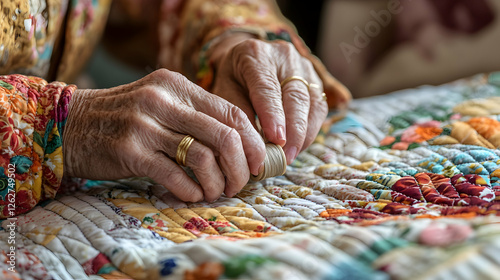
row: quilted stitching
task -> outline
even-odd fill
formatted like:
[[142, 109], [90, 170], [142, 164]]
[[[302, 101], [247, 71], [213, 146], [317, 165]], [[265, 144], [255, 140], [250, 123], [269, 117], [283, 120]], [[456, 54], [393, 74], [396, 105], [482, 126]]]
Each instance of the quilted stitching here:
[[[453, 124], [459, 122], [469, 123], [483, 143], [494, 143], [495, 130], [485, 129], [484, 123], [495, 129], [498, 111], [483, 100], [500, 95], [498, 87], [484, 83], [484, 77], [478, 77], [439, 87], [425, 87], [354, 102], [346, 119], [327, 128], [307, 150], [301, 153], [283, 176], [249, 184], [234, 198], [223, 197], [215, 203], [185, 203], [176, 199], [164, 188], [141, 179], [102, 183], [83, 193], [62, 196], [18, 218], [19, 248], [34, 260], [39, 259], [38, 266], [22, 265], [17, 277], [29, 275], [36, 279], [56, 278], [69, 279], [83, 279], [91, 275], [143, 279], [178, 279], [203, 275], [208, 270], [221, 276], [239, 279], [289, 279], [291, 274], [298, 279], [413, 279], [417, 278], [494, 279], [500, 272], [499, 243], [500, 228], [500, 150], [459, 143], [453, 136]], [[0, 230], [0, 245], [4, 248], [8, 231]], [[383, 142], [391, 136], [395, 146], [405, 149], [392, 149]], [[415, 143], [397, 144], [406, 139], [417, 139]], [[474, 118], [488, 116], [492, 121]], [[452, 137], [457, 143], [447, 143]]]

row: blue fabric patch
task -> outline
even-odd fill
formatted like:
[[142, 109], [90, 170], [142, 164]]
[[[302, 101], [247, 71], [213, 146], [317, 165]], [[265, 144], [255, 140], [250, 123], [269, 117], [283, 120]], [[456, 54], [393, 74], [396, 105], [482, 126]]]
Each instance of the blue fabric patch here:
[[174, 258], [168, 258], [170, 259], [161, 260], [159, 263], [161, 268], [160, 270], [160, 274], [163, 276], [167, 276], [172, 274], [175, 267], [178, 267]]
[[29, 169], [33, 163], [30, 159], [24, 156], [15, 156], [11, 158], [10, 163], [15, 165], [16, 167], [16, 174], [23, 174], [29, 171]]
[[377, 280], [382, 280], [389, 279], [388, 275], [375, 271], [373, 271], [370, 267], [365, 265], [361, 262], [357, 261], [343, 261], [331, 267], [331, 269], [328, 274], [323, 277], [323, 279], [346, 280], [356, 279], [360, 280], [364, 279]]
[[331, 127], [329, 131], [331, 133], [341, 133], [346, 132], [354, 128], [362, 128], [363, 126], [354, 116], [352, 113], [348, 113], [345, 117], [334, 124]]

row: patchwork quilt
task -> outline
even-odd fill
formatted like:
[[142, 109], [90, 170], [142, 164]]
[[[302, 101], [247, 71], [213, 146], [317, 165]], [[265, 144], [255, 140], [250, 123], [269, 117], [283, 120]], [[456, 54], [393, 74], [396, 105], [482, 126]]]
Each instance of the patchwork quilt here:
[[[473, 77], [437, 87], [428, 86], [354, 101], [345, 115], [340, 118], [333, 111], [313, 145], [301, 153], [283, 176], [249, 184], [234, 198], [223, 197], [214, 203], [185, 203], [176, 199], [164, 188], [142, 178], [110, 182], [88, 181], [85, 189], [60, 195], [54, 200], [44, 202], [28, 213], [17, 217], [14, 229], [8, 219], [0, 222], [0, 279], [364, 279], [500, 279], [500, 116], [500, 72]], [[9, 271], [11, 256], [9, 238], [15, 236], [15, 272]]]

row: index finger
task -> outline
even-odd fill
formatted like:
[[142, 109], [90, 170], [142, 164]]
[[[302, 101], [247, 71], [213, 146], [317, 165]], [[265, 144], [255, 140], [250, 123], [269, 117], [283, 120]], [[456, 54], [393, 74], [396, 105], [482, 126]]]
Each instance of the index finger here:
[[236, 130], [240, 136], [246, 158], [248, 162], [251, 173], [255, 175], [259, 173], [259, 166], [263, 163], [265, 156], [265, 146], [262, 138], [252, 124], [245, 113], [236, 106], [225, 100], [217, 96], [206, 93], [201, 96], [193, 97], [192, 102], [195, 109], [214, 118], [220, 122]]
[[266, 139], [275, 144], [284, 146], [286, 142], [286, 122], [284, 110], [282, 103], [282, 95], [280, 83], [277, 74], [276, 58], [270, 56], [274, 53], [272, 45], [257, 40], [248, 40], [245, 44], [241, 44], [232, 49], [235, 59], [232, 60], [234, 74], [237, 79], [248, 91], [249, 98], [257, 115]]

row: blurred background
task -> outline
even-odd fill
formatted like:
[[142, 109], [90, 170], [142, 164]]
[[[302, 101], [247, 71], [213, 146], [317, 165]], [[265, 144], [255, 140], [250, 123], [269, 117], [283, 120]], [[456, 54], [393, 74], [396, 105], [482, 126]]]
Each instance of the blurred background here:
[[[331, 73], [347, 86], [356, 98], [387, 93], [401, 89], [419, 86], [425, 84], [437, 85], [479, 73], [500, 71], [500, 0], [327, 0], [323, 1], [279, 0], [277, 2], [285, 16], [295, 24], [300, 35], [311, 49], [325, 64]], [[97, 49], [87, 67], [85, 74], [76, 82], [82, 87], [106, 88], [134, 81], [153, 71], [152, 67], [135, 67], [112, 55], [117, 52], [116, 47], [108, 44], [101, 44]], [[104, 36], [112, 38], [114, 30], [108, 28]]]

